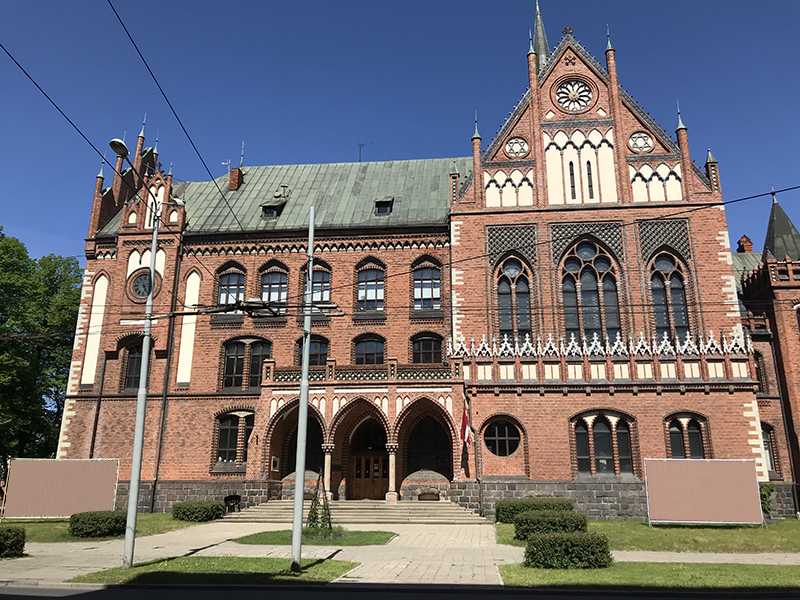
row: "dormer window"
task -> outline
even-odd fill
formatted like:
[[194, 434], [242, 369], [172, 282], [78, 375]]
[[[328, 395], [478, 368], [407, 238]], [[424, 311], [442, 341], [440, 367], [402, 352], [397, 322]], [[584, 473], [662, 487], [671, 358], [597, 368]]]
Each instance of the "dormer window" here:
[[394, 198], [392, 197], [388, 197], [381, 200], [375, 200], [375, 216], [386, 216], [392, 213]]
[[279, 204], [265, 204], [261, 206], [262, 212], [262, 219], [267, 220], [273, 220], [277, 219], [280, 215], [285, 204], [281, 203]]

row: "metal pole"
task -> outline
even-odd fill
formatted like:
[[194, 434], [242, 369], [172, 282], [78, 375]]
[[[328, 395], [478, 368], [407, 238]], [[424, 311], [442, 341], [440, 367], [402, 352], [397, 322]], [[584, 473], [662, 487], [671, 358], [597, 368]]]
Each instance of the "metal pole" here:
[[303, 305], [304, 323], [302, 358], [302, 366], [298, 412], [297, 442], [296, 449], [295, 480], [292, 535], [292, 562], [291, 569], [296, 572], [300, 571], [301, 553], [305, 468], [309, 381], [309, 359], [311, 330], [312, 324], [313, 278], [314, 212], [313, 205], [309, 211], [308, 244], [308, 259], [306, 273], [306, 282]]
[[140, 369], [136, 408], [134, 437], [128, 498], [126, 527], [124, 547], [123, 566], [128, 568], [133, 566], [138, 499], [140, 482], [147, 393], [147, 385], [151, 340], [153, 294], [155, 285], [156, 259], [158, 240], [158, 228], [160, 207], [156, 198], [152, 196], [152, 230], [150, 263], [149, 267], [150, 279], [150, 285], [145, 306], [145, 318], [142, 345], [142, 356]]

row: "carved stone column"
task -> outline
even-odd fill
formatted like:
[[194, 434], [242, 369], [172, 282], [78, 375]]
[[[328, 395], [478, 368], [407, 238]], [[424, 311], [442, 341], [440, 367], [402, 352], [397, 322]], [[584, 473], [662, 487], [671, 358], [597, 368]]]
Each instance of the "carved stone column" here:
[[389, 476], [388, 489], [385, 498], [388, 503], [396, 503], [399, 498], [396, 488], [396, 456], [398, 445], [396, 444], [387, 444], [386, 448], [388, 452], [389, 466]]
[[323, 444], [322, 447], [324, 454], [324, 466], [323, 479], [325, 490], [329, 500], [332, 498], [331, 481], [331, 471], [332, 455], [334, 448], [334, 444]]

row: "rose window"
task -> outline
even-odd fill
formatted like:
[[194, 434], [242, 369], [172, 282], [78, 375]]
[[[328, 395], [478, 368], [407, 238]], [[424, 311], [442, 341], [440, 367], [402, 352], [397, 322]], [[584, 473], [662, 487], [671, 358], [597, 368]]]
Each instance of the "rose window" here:
[[528, 155], [529, 151], [529, 147], [528, 143], [524, 138], [518, 137], [513, 137], [506, 142], [505, 151], [506, 155], [510, 158], [522, 158]]
[[566, 81], [559, 85], [556, 91], [556, 99], [561, 108], [568, 112], [579, 112], [587, 109], [593, 97], [593, 93], [591, 88], [586, 82], [576, 79]]

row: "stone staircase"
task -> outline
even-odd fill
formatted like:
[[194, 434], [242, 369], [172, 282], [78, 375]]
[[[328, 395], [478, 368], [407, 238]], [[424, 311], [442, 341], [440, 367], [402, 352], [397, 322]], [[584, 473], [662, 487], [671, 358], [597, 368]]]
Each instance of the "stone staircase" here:
[[[392, 504], [377, 500], [337, 500], [329, 502], [334, 525], [361, 524], [441, 524], [466, 525], [489, 523], [486, 519], [450, 501], [402, 501]], [[224, 520], [232, 522], [292, 523], [293, 500], [273, 500], [233, 513], [226, 514]], [[310, 507], [310, 501], [304, 501], [304, 522]]]

